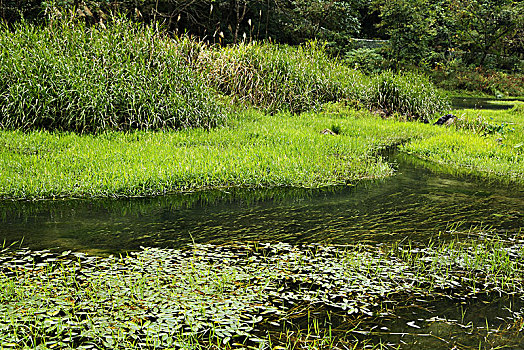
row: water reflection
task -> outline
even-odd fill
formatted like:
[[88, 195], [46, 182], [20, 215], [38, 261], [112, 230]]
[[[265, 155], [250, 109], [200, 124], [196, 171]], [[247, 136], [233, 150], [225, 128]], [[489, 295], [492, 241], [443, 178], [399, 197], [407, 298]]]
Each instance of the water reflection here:
[[42, 201], [34, 202], [0, 202], [0, 238], [9, 243], [23, 239], [24, 245], [34, 249], [58, 247], [102, 254], [137, 249], [142, 246], [179, 247], [194, 241], [198, 243], [210, 242], [219, 244], [234, 240], [302, 242], [325, 242], [339, 244], [362, 242], [372, 243], [394, 241], [406, 238], [425, 241], [447, 228], [449, 223], [463, 222], [463, 227], [486, 225], [503, 232], [517, 233], [524, 225], [524, 190], [478, 181], [469, 176], [447, 175], [405, 155], [397, 154], [391, 160], [398, 169], [398, 174], [385, 180], [360, 182], [357, 186], [320, 189], [247, 189], [232, 191], [211, 191], [152, 198]]
[[500, 295], [481, 294], [457, 300], [446, 296], [413, 300], [412, 295], [404, 305], [396, 305], [394, 310], [388, 310], [389, 315], [380, 320], [378, 327], [371, 327], [361, 326], [364, 331], [356, 332], [356, 338], [365, 339], [371, 337], [375, 343], [385, 343], [402, 344], [402, 349], [480, 349], [503, 349], [522, 349], [523, 335], [520, 331], [521, 325], [521, 316], [523, 305], [521, 297], [514, 295]]
[[497, 110], [505, 110], [513, 108], [515, 104], [500, 104], [500, 102], [522, 101], [518, 99], [498, 99], [488, 98], [466, 97], [457, 97], [452, 99], [452, 105], [453, 109], [474, 109]]

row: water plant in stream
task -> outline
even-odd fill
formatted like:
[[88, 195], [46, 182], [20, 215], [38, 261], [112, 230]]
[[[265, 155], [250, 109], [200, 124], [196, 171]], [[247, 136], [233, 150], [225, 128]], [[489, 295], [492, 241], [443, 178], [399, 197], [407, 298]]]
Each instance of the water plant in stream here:
[[[302, 245], [296, 246], [281, 243], [265, 244], [194, 245], [184, 250], [148, 248], [119, 257], [100, 258], [72, 252], [30, 251], [26, 249], [3, 249], [0, 253], [0, 336], [4, 348], [37, 347], [124, 349], [190, 348], [195, 344], [209, 348], [245, 348], [262, 349], [295, 344], [296, 348], [352, 348], [366, 343], [361, 334], [373, 334], [376, 324], [386, 323], [403, 310], [404, 301], [409, 300], [422, 305], [443, 300], [454, 303], [503, 295], [514, 296], [514, 302], [505, 315], [505, 325], [517, 323], [522, 314], [522, 300], [524, 289], [524, 267], [523, 242], [486, 239], [473, 243], [455, 242], [417, 247], [408, 243], [391, 247]], [[429, 312], [427, 319], [407, 320], [407, 327], [417, 329], [434, 323], [439, 314]], [[494, 334], [474, 323], [472, 330], [489, 338]], [[460, 330], [461, 321], [444, 320]], [[380, 332], [395, 335], [387, 327]], [[457, 341], [454, 337], [444, 340], [451, 344]]]

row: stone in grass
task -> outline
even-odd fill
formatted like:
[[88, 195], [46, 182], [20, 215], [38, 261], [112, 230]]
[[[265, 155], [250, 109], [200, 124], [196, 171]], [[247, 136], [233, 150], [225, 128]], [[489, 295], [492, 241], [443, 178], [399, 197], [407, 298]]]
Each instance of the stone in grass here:
[[456, 116], [452, 114], [448, 114], [446, 115], [441, 117], [433, 124], [436, 125], [444, 125], [448, 126], [452, 124], [455, 121], [456, 117]]
[[336, 135], [338, 134], [333, 131], [329, 129], [325, 129], [321, 131], [321, 134], [328, 135]]

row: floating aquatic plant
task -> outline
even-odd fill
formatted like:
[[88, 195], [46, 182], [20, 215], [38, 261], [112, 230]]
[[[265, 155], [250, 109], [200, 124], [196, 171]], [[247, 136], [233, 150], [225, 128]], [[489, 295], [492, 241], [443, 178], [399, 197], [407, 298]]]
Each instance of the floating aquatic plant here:
[[453, 244], [437, 247], [396, 246], [385, 249], [366, 247], [329, 247], [317, 245], [294, 246], [281, 243], [219, 246], [195, 245], [186, 250], [148, 248], [120, 257], [99, 258], [67, 251], [59, 254], [48, 251], [11, 250], [5, 249], [0, 252], [0, 279], [3, 287], [0, 293], [0, 332], [4, 347], [41, 346], [67, 348], [161, 348], [187, 346], [188, 342], [211, 345], [246, 347], [278, 340], [278, 335], [294, 329], [308, 330], [303, 335], [320, 334], [320, 328], [338, 330], [327, 339], [334, 348], [339, 341], [347, 341], [348, 330], [358, 331], [367, 320], [391, 314], [393, 306], [408, 295], [424, 298], [441, 294], [453, 299], [494, 291], [501, 293], [522, 293], [523, 256], [518, 248], [489, 242], [460, 248]]

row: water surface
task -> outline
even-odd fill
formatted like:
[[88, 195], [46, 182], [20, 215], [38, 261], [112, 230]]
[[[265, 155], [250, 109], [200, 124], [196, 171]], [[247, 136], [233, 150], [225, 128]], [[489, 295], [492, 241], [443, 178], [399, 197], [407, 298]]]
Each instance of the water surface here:
[[455, 109], [474, 109], [497, 110], [505, 110], [513, 108], [515, 104], [502, 104], [499, 102], [523, 101], [518, 99], [499, 99], [489, 98], [467, 97], [453, 97], [452, 100], [452, 107]]
[[524, 224], [524, 189], [482, 181], [473, 177], [446, 174], [406, 155], [398, 154], [391, 158], [392, 165], [397, 169], [396, 175], [383, 180], [363, 181], [353, 186], [317, 189], [297, 189], [289, 188], [267, 189], [219, 190], [150, 198], [79, 200], [51, 200], [30, 202], [0, 201], [0, 239], [10, 243], [23, 240], [23, 245], [32, 249], [59, 248], [102, 254], [139, 249], [141, 245], [176, 248], [192, 242], [221, 244], [233, 241], [248, 241], [304, 243], [321, 242], [335, 244], [343, 244], [363, 242], [373, 244], [407, 239], [427, 241], [441, 232], [444, 237], [452, 224], [461, 223], [463, 229], [475, 226], [491, 227], [502, 233], [518, 234]]

